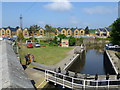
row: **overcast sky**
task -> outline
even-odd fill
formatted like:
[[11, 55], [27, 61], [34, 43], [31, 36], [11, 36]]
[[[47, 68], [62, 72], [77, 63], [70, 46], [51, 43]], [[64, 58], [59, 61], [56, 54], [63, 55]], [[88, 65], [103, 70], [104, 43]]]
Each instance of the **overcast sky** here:
[[75, 27], [84, 28], [87, 26], [90, 28], [95, 28], [106, 27], [108, 26], [115, 21], [118, 17], [118, 3], [116, 2], [70, 2], [67, 0], [63, 0], [66, 2], [59, 2], [59, 0], [57, 2], [53, 0], [53, 2], [3, 2], [2, 5], [2, 27], [10, 26], [13, 27], [19, 26], [19, 21], [20, 23], [19, 17], [21, 13], [23, 17], [23, 27], [29, 27], [30, 25], [37, 24], [43, 27], [47, 24], [49, 24], [55, 27]]

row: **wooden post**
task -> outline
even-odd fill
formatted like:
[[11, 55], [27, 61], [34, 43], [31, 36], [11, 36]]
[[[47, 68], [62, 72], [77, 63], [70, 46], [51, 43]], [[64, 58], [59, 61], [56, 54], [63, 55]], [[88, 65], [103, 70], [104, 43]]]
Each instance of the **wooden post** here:
[[85, 79], [83, 82], [83, 87], [85, 90]]
[[109, 79], [108, 81], [108, 89], [109, 87]]
[[96, 88], [98, 88], [98, 80], [96, 80]]
[[46, 69], [45, 72], [45, 80], [47, 80], [46, 77]]
[[72, 76], [72, 90], [73, 88], [74, 78]]
[[46, 78], [47, 82], [49, 82], [48, 79], [48, 71], [46, 71], [46, 76], [47, 80]]
[[54, 72], [55, 80], [54, 86], [55, 84], [56, 86], [56, 80], [57, 82], [56, 77], [56, 72]]
[[63, 77], [63, 88], [65, 88], [64, 85], [64, 74]]

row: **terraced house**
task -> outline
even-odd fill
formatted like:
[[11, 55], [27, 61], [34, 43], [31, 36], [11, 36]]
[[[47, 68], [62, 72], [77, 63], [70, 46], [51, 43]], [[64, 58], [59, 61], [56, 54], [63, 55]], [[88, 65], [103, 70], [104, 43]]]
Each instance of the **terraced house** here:
[[58, 34], [63, 34], [68, 37], [70, 36], [74, 36], [74, 37], [78, 38], [85, 35], [85, 30], [81, 28], [80, 29], [74, 28], [75, 29], [66, 28], [62, 28], [60, 29], [56, 29], [56, 33], [57, 31], [56, 36], [60, 35]]
[[[28, 29], [29, 28], [26, 28], [22, 30], [19, 28], [13, 28], [10, 27], [6, 28], [1, 28], [0, 31], [0, 36], [5, 37], [10, 37], [17, 36], [20, 34], [18, 33], [23, 33], [24, 38], [25, 37], [29, 37], [30, 35]], [[85, 35], [85, 30], [81, 28], [81, 29], [74, 28], [74, 29], [67, 28], [63, 28], [57, 29], [56, 27], [56, 32], [52, 35], [57, 36], [60, 34], [63, 34], [68, 37], [70, 36], [74, 36], [74, 37], [78, 38]], [[33, 36], [44, 36], [45, 35], [45, 31], [42, 27], [40, 30], [34, 31], [32, 33]]]
[[1, 28], [0, 31], [0, 36], [5, 37], [9, 37], [10, 38], [15, 35], [16, 35], [16, 30], [17, 29], [13, 28], [7, 27], [9, 28]]
[[110, 32], [111, 28], [98, 28], [95, 32], [96, 35], [99, 36], [104, 36], [109, 37], [110, 36]]

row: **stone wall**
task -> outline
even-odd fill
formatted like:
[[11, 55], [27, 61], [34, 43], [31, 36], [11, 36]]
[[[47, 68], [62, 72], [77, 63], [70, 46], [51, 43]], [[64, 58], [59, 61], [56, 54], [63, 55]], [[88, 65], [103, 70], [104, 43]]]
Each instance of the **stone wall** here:
[[0, 47], [1, 51], [0, 58], [1, 56], [0, 61], [0, 65], [1, 63], [0, 68], [0, 74], [1, 72], [0, 78], [2, 82], [0, 86], [0, 90], [2, 88], [25, 88], [23, 89], [29, 88], [33, 88], [34, 90], [34, 87], [28, 77], [19, 61], [16, 56], [16, 55], [13, 50], [11, 45], [9, 44], [11, 43], [4, 40], [2, 41], [0, 41]]

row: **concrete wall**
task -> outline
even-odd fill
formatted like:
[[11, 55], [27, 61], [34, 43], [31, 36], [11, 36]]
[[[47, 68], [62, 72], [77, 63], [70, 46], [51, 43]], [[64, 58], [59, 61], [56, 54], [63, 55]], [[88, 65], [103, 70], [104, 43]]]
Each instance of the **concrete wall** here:
[[100, 44], [110, 42], [106, 40], [101, 40], [89, 39], [84, 39], [83, 42], [85, 44]]
[[109, 73], [111, 75], [115, 75], [116, 73], [114, 68], [113, 67], [112, 62], [111, 64], [110, 59], [107, 54], [105, 50], [104, 55], [104, 65], [106, 74]]
[[11, 44], [10, 46], [10, 41], [9, 43], [6, 41], [0, 41], [0, 47], [1, 51], [0, 58], [1, 56], [0, 61], [0, 65], [1, 63], [0, 68], [0, 73], [2, 73], [2, 75], [0, 75], [0, 80], [1, 78], [0, 82], [1, 80], [2, 82], [0, 86], [0, 90], [2, 88], [34, 88], [26, 73], [24, 72], [23, 68], [20, 63], [16, 56], [16, 55], [13, 50]]

